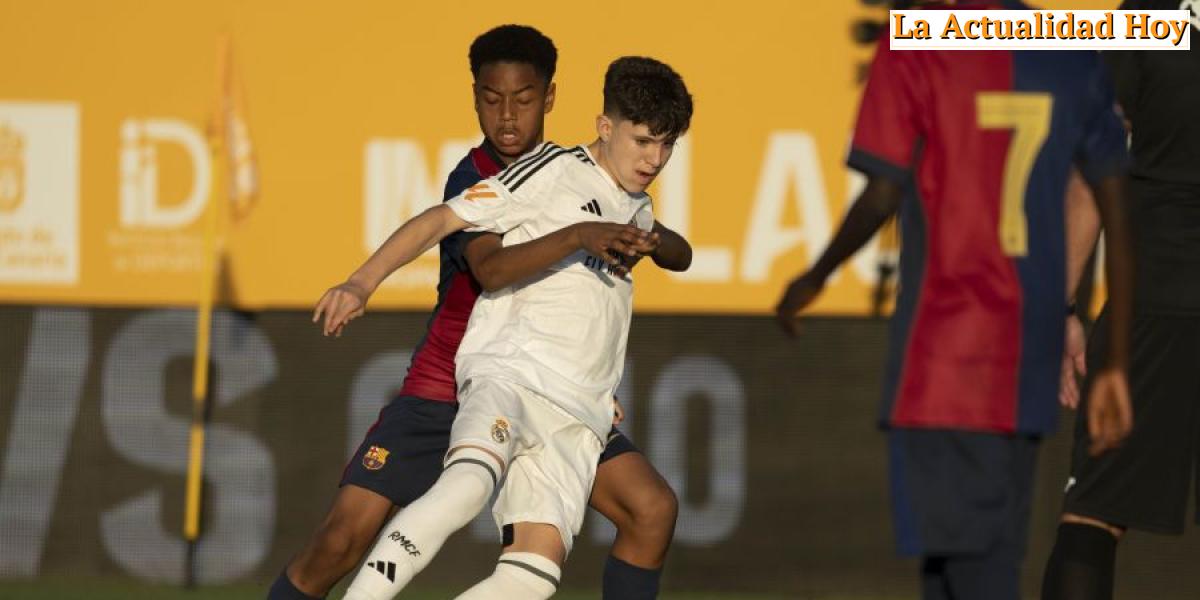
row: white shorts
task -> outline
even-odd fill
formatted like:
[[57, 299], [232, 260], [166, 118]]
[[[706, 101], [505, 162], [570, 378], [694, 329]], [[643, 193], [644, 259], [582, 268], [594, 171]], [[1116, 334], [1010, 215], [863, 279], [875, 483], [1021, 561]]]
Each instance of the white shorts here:
[[571, 550], [574, 536], [580, 533], [603, 445], [601, 440], [581, 421], [538, 394], [522, 386], [499, 379], [475, 377], [463, 383], [459, 391], [459, 409], [451, 430], [450, 449], [466, 445], [488, 449], [502, 457], [507, 464], [492, 511], [498, 527], [525, 522], [550, 524], [558, 529], [567, 553]]

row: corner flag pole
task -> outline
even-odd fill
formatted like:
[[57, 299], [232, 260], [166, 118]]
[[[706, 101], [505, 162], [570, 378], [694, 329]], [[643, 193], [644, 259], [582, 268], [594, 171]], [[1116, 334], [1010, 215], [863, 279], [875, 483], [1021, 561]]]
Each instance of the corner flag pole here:
[[209, 138], [212, 157], [212, 178], [209, 197], [204, 216], [204, 241], [197, 313], [193, 368], [192, 409], [190, 428], [183, 531], [187, 546], [185, 573], [185, 586], [191, 588], [196, 584], [196, 547], [201, 531], [201, 512], [203, 496], [203, 473], [209, 390], [211, 321], [219, 263], [222, 196], [220, 181], [221, 166], [223, 162], [220, 158], [224, 142], [226, 114], [228, 110], [228, 86], [230, 47], [228, 36], [222, 36], [218, 43], [217, 79], [218, 83], [217, 111]]

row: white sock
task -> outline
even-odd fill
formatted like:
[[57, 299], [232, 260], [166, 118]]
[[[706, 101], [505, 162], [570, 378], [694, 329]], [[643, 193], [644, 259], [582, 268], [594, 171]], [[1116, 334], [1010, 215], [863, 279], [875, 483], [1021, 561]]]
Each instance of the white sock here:
[[410, 582], [413, 577], [425, 567], [450, 535], [464, 526], [484, 508], [502, 471], [499, 462], [486, 452], [472, 448], [463, 448], [453, 454], [442, 474], [429, 491], [398, 513], [382, 530], [379, 538], [346, 592], [344, 600], [390, 600]]
[[544, 600], [550, 598], [556, 591], [562, 570], [553, 561], [538, 554], [523, 552], [509, 552], [501, 555], [497, 566], [493, 574], [457, 597], [457, 600]]

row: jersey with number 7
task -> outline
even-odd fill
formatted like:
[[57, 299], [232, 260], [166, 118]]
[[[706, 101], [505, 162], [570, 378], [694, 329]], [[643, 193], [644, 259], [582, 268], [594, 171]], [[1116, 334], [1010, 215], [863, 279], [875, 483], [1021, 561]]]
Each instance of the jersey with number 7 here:
[[906, 190], [901, 210], [901, 278], [880, 419], [886, 426], [959, 429], [1005, 433], [1044, 433], [1053, 430], [1058, 412], [1056, 397], [1063, 341], [1065, 273], [1064, 200], [1069, 172], [1074, 165], [1090, 181], [1123, 172], [1127, 162], [1125, 134], [1099, 54], [1088, 51], [891, 51], [885, 33], [871, 68], [858, 117], [848, 163], [854, 170], [900, 182]]

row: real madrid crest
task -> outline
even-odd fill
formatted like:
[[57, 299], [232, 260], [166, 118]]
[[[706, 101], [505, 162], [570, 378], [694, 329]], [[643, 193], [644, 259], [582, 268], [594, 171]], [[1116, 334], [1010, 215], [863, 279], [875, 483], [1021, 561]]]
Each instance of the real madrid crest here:
[[493, 440], [498, 443], [505, 443], [509, 438], [509, 424], [504, 418], [497, 418], [491, 429], [491, 435]]
[[364, 455], [362, 463], [365, 468], [369, 470], [379, 470], [384, 466], [390, 453], [387, 449], [372, 445]]

